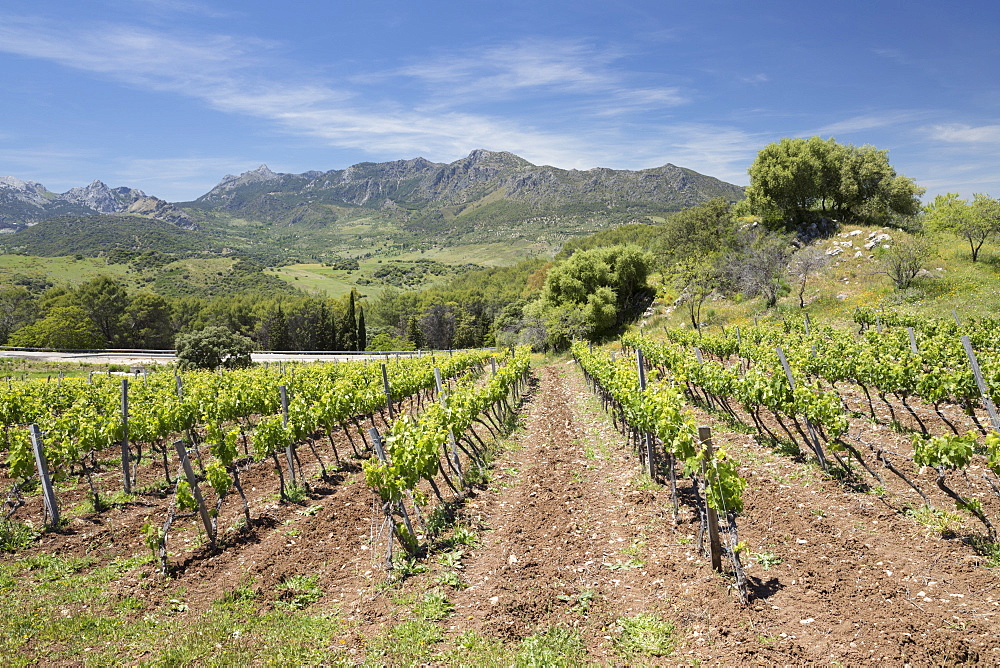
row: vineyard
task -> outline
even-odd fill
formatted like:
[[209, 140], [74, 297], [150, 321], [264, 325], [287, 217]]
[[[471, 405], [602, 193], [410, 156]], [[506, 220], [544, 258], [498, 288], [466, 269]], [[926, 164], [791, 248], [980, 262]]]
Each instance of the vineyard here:
[[151, 373], [147, 376], [10, 382], [1, 397], [4, 510], [0, 652], [15, 663], [284, 664], [484, 665], [907, 662], [917, 664], [998, 663], [1000, 480], [1000, 334], [995, 322], [921, 321], [859, 311], [852, 328], [838, 329], [801, 320], [724, 329], [628, 333], [612, 346], [573, 345], [570, 356], [542, 361], [523, 350], [455, 352], [371, 362], [272, 365], [243, 371]]

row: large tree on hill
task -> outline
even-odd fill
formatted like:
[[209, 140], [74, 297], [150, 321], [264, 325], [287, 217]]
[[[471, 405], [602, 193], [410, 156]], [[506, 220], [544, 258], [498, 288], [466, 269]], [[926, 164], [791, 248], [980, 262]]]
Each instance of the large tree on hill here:
[[747, 207], [772, 227], [791, 226], [805, 221], [817, 214], [857, 223], [883, 224], [898, 216], [913, 216], [920, 211], [919, 196], [925, 191], [908, 178], [898, 174], [889, 162], [887, 152], [868, 145], [859, 147], [839, 143], [832, 139], [810, 138], [785, 138], [762, 149], [749, 169], [750, 185], [747, 190]]

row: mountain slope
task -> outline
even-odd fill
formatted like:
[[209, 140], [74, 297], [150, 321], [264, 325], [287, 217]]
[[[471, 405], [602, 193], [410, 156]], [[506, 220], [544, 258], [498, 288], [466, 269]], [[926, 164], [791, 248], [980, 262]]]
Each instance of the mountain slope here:
[[435, 221], [461, 219], [472, 224], [506, 218], [508, 222], [549, 214], [579, 217], [627, 213], [643, 214], [672, 212], [717, 196], [734, 201], [743, 198], [743, 188], [672, 165], [637, 171], [600, 168], [582, 171], [534, 165], [511, 153], [476, 150], [466, 157], [449, 164], [433, 163], [421, 158], [381, 163], [362, 163], [340, 170], [279, 175], [264, 165], [238, 176], [227, 175], [207, 194], [183, 206], [204, 211], [226, 212], [246, 218], [276, 223], [295, 224], [304, 221], [333, 223], [357, 209], [381, 213], [415, 230], [437, 227]]

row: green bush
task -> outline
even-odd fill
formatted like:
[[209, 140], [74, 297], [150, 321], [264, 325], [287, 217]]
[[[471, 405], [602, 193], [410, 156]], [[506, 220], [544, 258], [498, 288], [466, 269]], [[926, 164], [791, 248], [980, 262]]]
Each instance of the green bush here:
[[223, 327], [211, 326], [200, 331], [178, 336], [175, 343], [179, 364], [182, 369], [215, 369], [221, 367], [232, 369], [249, 367], [251, 363], [251, 353], [253, 349], [253, 342], [247, 337], [234, 333]]

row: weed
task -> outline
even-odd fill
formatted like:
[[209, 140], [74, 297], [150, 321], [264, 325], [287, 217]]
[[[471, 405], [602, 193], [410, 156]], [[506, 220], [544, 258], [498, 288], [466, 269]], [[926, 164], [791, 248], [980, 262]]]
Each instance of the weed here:
[[168, 600], [168, 609], [171, 614], [183, 613], [188, 611], [188, 604], [181, 598], [172, 598]]
[[783, 563], [783, 559], [772, 552], [762, 552], [760, 553], [751, 553], [751, 557], [765, 570], [769, 570], [773, 566]]
[[659, 484], [648, 475], [648, 473], [641, 473], [634, 483], [635, 490], [652, 490], [654, 491], [663, 489], [663, 485]]
[[671, 654], [676, 646], [675, 631], [675, 625], [671, 622], [661, 620], [658, 616], [650, 614], [639, 614], [629, 618], [618, 618], [617, 623], [622, 632], [616, 642], [616, 647], [619, 653], [626, 657], [638, 655], [653, 656], [667, 656]]
[[464, 550], [454, 550], [443, 554], [438, 558], [438, 562], [447, 568], [458, 569], [462, 569], [461, 559], [464, 557]]
[[394, 560], [393, 567], [393, 571], [394, 579], [401, 580], [416, 574], [423, 573], [428, 569], [423, 564], [415, 558], [411, 557], [406, 557], [402, 559]]
[[621, 552], [625, 555], [638, 558], [646, 544], [646, 541], [636, 537], [628, 547], [622, 548]]
[[293, 575], [275, 588], [279, 590], [279, 597], [276, 603], [276, 607], [282, 607], [292, 609], [302, 609], [317, 601], [324, 593], [318, 584], [318, 574], [310, 575]]
[[413, 607], [413, 612], [418, 619], [431, 621], [444, 619], [454, 611], [454, 606], [440, 589], [435, 589], [425, 593], [424, 598]]
[[614, 563], [610, 563], [606, 562], [602, 564], [612, 570], [633, 569], [645, 567], [645, 561], [633, 557], [624, 563], [620, 559]]
[[907, 510], [905, 514], [932, 532], [942, 536], [954, 535], [961, 528], [962, 516], [957, 513], [924, 505]]
[[455, 589], [462, 589], [467, 586], [461, 579], [460, 575], [455, 571], [444, 571], [436, 577], [435, 582], [442, 585], [451, 587]]
[[973, 548], [978, 554], [987, 558], [987, 566], [994, 568], [1000, 568], [1000, 542], [991, 542], [979, 537], [972, 537], [969, 542]]
[[228, 591], [223, 594], [223, 596], [216, 600], [214, 604], [221, 605], [230, 605], [244, 603], [251, 601], [257, 598], [258, 594], [252, 587], [254, 580], [252, 579], [245, 584]]
[[592, 601], [600, 597], [596, 592], [590, 590], [574, 595], [569, 595], [565, 594], [557, 596], [557, 600], [572, 604], [568, 611], [572, 613], [584, 613], [588, 612]]
[[478, 537], [472, 530], [464, 526], [457, 526], [451, 538], [451, 543], [457, 545], [463, 545], [471, 547], [475, 546], [478, 542]]
[[26, 547], [36, 538], [37, 532], [29, 525], [19, 522], [11, 520], [2, 520], [0, 523], [0, 551], [13, 552]]
[[307, 508], [300, 510], [295, 510], [296, 514], [307, 516], [313, 516], [317, 514], [323, 507], [322, 505], [312, 505]]
[[138, 495], [134, 493], [127, 493], [119, 490], [104, 500], [105, 505], [113, 507], [125, 505], [136, 500]]
[[582, 665], [586, 657], [585, 645], [578, 630], [561, 627], [552, 627], [546, 631], [534, 634], [524, 639], [516, 658], [516, 666], [534, 668], [539, 667], [572, 666]]
[[306, 501], [309, 497], [309, 490], [303, 485], [295, 484], [291, 484], [286, 487], [285, 495], [288, 502], [295, 504], [300, 504]]

